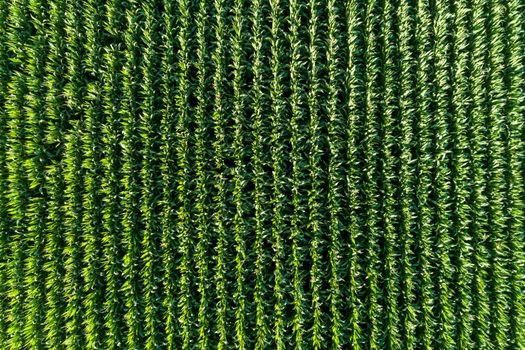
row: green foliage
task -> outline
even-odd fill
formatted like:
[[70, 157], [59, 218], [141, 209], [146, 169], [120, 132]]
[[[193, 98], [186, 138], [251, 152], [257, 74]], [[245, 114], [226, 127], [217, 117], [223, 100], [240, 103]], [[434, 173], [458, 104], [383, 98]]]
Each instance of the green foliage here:
[[196, 0], [86, 0], [0, 0], [0, 349], [12, 349], [421, 349], [521, 349], [525, 348], [525, 5], [524, 0]]

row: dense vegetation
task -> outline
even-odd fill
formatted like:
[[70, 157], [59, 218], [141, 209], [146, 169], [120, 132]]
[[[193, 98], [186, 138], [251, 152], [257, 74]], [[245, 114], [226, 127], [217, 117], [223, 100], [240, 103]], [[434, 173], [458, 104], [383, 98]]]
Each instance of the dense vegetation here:
[[525, 349], [525, 190], [525, 0], [0, 0], [0, 349], [322, 349]]

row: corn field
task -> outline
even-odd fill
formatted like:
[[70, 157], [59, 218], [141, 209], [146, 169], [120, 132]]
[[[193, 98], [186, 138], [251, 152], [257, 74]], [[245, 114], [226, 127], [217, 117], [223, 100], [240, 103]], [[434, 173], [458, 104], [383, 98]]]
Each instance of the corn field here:
[[525, 349], [525, 0], [0, 0], [0, 349], [440, 349]]

